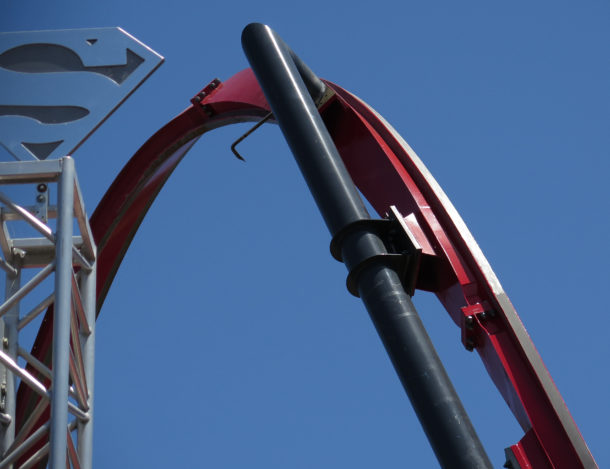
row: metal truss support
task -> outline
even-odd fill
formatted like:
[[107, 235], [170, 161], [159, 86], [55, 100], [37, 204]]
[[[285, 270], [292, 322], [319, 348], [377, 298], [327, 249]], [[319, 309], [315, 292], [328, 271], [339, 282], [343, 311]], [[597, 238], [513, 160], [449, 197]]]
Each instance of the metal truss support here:
[[[67, 157], [59, 160], [0, 163], [0, 185], [11, 193], [0, 191], [0, 267], [6, 274], [5, 300], [0, 306], [0, 330], [2, 342], [0, 353], [0, 468], [28, 468], [47, 457], [50, 468], [92, 468], [94, 346], [96, 277], [96, 250], [77, 179], [73, 159]], [[22, 338], [36, 335], [21, 333], [27, 325], [38, 325], [40, 314], [49, 308], [53, 310], [53, 340], [51, 356], [37, 356], [30, 343], [21, 343]], [[26, 386], [39, 396], [38, 403], [22, 421], [17, 421], [18, 386]], [[34, 188], [34, 205], [27, 205], [18, 203], [29, 186]], [[56, 204], [51, 203], [51, 187], [56, 187]], [[33, 275], [23, 269], [39, 270]], [[43, 422], [43, 416], [50, 414], [50, 420]]]

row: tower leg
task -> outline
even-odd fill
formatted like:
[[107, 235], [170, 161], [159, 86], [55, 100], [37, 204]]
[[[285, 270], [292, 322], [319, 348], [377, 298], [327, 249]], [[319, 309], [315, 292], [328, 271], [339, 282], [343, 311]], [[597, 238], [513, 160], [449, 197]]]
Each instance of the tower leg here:
[[69, 380], [70, 328], [72, 293], [72, 249], [74, 193], [74, 161], [70, 158], [63, 158], [62, 163], [62, 170], [58, 186], [58, 213], [56, 237], [55, 298], [53, 329], [53, 344], [51, 402], [51, 424], [49, 466], [52, 469], [64, 468], [66, 464], [68, 416]]

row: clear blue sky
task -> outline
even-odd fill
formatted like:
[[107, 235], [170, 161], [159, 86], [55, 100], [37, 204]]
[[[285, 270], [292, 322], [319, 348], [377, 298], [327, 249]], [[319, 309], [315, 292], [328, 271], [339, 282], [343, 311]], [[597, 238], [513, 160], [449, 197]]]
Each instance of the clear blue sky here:
[[[226, 79], [248, 65], [240, 46], [241, 29], [252, 20], [270, 24], [319, 75], [338, 83], [370, 103], [405, 137], [446, 191], [475, 236], [523, 320], [601, 468], [610, 467], [609, 430], [610, 406], [608, 286], [610, 282], [609, 137], [610, 112], [608, 55], [610, 6], [606, 1], [485, 2], [481, 1], [389, 2], [158, 2], [4, 0], [0, 5], [0, 31], [120, 26], [167, 58], [165, 64], [73, 155], [90, 214], [124, 163], [149, 136], [189, 104], [189, 99], [213, 78]], [[344, 287], [345, 267], [330, 258], [328, 233], [277, 127], [264, 127], [240, 146], [248, 163], [237, 162], [228, 147], [249, 126], [235, 126], [210, 133], [195, 146], [165, 187], [138, 233], [111, 290], [98, 322], [96, 390], [95, 463], [96, 468], [147, 467], [374, 468], [436, 467], [436, 462], [364, 308]], [[461, 347], [460, 333], [433, 297], [418, 292], [414, 299], [496, 468], [504, 463], [503, 449], [523, 435], [476, 357]]]

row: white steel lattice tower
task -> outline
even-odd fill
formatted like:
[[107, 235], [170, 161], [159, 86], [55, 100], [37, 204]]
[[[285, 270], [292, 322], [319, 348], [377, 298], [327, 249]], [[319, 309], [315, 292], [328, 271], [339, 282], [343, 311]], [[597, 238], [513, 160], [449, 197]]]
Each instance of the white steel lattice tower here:
[[[6, 277], [6, 297], [0, 308], [0, 326], [3, 341], [0, 353], [0, 418], [2, 422], [0, 429], [2, 457], [0, 468], [9, 467], [25, 455], [29, 458], [18, 467], [30, 467], [48, 455], [50, 467], [66, 467], [66, 459], [72, 467], [91, 467], [95, 305], [95, 260], [96, 250], [86, 214], [72, 159], [67, 157], [60, 160], [0, 163], [0, 185], [28, 185], [36, 187], [35, 205], [21, 206], [4, 192], [0, 192], [0, 245], [3, 257], [0, 262]], [[23, 329], [50, 307], [52, 311], [53, 343], [51, 357], [37, 357], [20, 345], [19, 337]], [[11, 223], [24, 225], [39, 236], [11, 237]], [[22, 272], [26, 269], [38, 269], [37, 273], [22, 285]], [[29, 407], [27, 417], [15, 428], [19, 409]], [[23, 314], [21, 305], [29, 299], [34, 306]], [[52, 205], [49, 195], [56, 186], [56, 203]], [[51, 292], [40, 292], [50, 286]], [[45, 282], [52, 275], [55, 281]], [[17, 392], [18, 385], [25, 388]]]
[[47, 461], [50, 468], [90, 468], [92, 464], [94, 337], [96, 313], [96, 249], [75, 171], [72, 154], [130, 94], [161, 65], [163, 58], [119, 27], [71, 30], [0, 33], [0, 154], [6, 149], [16, 161], [0, 162], [0, 267], [6, 282], [5, 295], [0, 309], [0, 469], [38, 468]]

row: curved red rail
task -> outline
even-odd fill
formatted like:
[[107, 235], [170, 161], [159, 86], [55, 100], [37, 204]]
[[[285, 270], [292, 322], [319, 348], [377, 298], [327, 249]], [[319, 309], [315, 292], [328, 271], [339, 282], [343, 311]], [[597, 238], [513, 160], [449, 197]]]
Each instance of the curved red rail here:
[[[224, 83], [214, 80], [192, 99], [193, 105], [187, 109], [154, 134], [133, 156], [116, 178], [92, 214], [90, 224], [98, 248], [97, 269], [97, 313], [99, 314], [105, 298], [125, 254], [140, 224], [165, 182], [188, 151], [203, 133], [228, 124], [257, 120], [270, 112], [266, 101], [251, 70], [243, 70]], [[53, 309], [51, 306], [45, 314], [31, 352], [37, 358], [50, 366], [53, 317]], [[18, 390], [16, 414], [16, 432], [19, 432], [40, 403], [39, 397], [27, 385], [20, 385]], [[28, 425], [30, 434], [49, 420], [50, 410], [48, 406], [33, 425]], [[20, 459], [20, 465], [44, 444], [42, 440]], [[29, 371], [48, 387], [49, 381], [29, 366]], [[46, 461], [41, 461], [38, 467], [46, 467]]]
[[507, 449], [507, 457], [522, 468], [597, 468], [595, 461], [515, 310], [482, 252], [453, 205], [414, 152], [386, 121], [366, 104], [336, 85], [331, 85], [338, 95], [332, 109], [326, 109], [327, 126], [355, 183], [380, 215], [388, 213], [390, 205], [396, 205], [403, 215], [414, 214], [413, 230], [423, 238], [424, 259], [416, 287], [434, 292], [454, 321], [462, 329], [462, 341], [467, 348], [477, 350], [489, 374], [525, 433], [521, 441]]
[[[523, 439], [508, 450], [507, 455], [522, 467], [547, 468], [597, 468], [590, 453], [518, 316], [488, 263], [457, 212], [415, 153], [389, 125], [366, 104], [336, 85], [327, 83], [336, 94], [322, 106], [321, 113], [340, 153], [355, 183], [379, 214], [386, 214], [392, 204], [404, 215], [412, 215], [407, 220], [423, 247], [423, 258], [416, 288], [434, 291], [456, 324], [462, 329], [462, 341], [467, 348], [477, 350], [488, 372], [525, 432]], [[214, 81], [193, 98], [191, 106], [151, 137], [130, 160], [111, 186], [91, 217], [91, 226], [98, 247], [97, 302], [98, 314], [122, 259], [145, 214], [175, 167], [202, 134], [217, 127], [238, 122], [257, 120], [270, 111], [252, 71], [244, 70], [224, 83]], [[48, 363], [52, 333], [52, 310], [48, 310], [32, 350], [35, 356]], [[26, 387], [21, 385], [18, 396], [17, 429], [21, 426], [38, 402], [37, 396]], [[49, 417], [42, 415], [37, 425]]]

